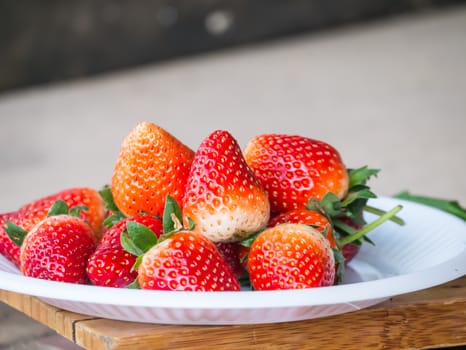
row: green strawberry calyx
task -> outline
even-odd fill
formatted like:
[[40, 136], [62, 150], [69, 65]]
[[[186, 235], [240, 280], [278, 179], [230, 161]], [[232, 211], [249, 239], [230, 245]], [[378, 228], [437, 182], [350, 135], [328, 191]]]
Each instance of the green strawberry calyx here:
[[[194, 224], [192, 220], [188, 220], [188, 226], [186, 229], [182, 223], [182, 214], [180, 206], [174, 198], [168, 195], [165, 204], [162, 225], [163, 223], [163, 234], [157, 238], [153, 231], [146, 226], [136, 222], [128, 221], [126, 224], [126, 228], [122, 233], [120, 237], [121, 246], [127, 251], [137, 257], [135, 263], [132, 268], [132, 271], [137, 270], [141, 263], [144, 255], [147, 252], [154, 246], [171, 237], [181, 231], [193, 230]], [[138, 280], [137, 279], [126, 288], [134, 289], [138, 287]]]
[[[307, 209], [317, 211], [324, 215], [328, 218], [335, 230], [338, 236], [336, 240], [340, 248], [345, 244], [352, 243], [360, 245], [364, 241], [373, 242], [365, 235], [386, 221], [390, 220], [400, 225], [404, 225], [403, 219], [395, 215], [403, 208], [399, 205], [389, 211], [385, 211], [368, 205], [367, 203], [369, 199], [378, 197], [366, 183], [373, 176], [378, 176], [379, 169], [372, 169], [365, 166], [356, 169], [348, 169], [349, 181], [349, 187], [347, 195], [341, 201], [334, 193], [329, 192], [319, 201], [313, 198], [307, 204]], [[380, 216], [375, 221], [369, 224], [364, 220], [363, 211]], [[361, 227], [360, 229], [355, 228], [354, 226]]]

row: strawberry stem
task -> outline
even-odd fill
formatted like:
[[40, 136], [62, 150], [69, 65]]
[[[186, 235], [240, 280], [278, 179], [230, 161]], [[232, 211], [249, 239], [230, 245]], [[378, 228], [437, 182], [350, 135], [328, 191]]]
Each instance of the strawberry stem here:
[[340, 240], [340, 243], [342, 246], [357, 240], [365, 235], [386, 221], [392, 218], [403, 208], [400, 204], [389, 211], [385, 213], [378, 218], [355, 233], [345, 237]]
[[174, 231], [178, 231], [184, 228], [180, 220], [175, 213], [171, 213], [170, 216], [173, 222], [173, 229]]
[[[386, 212], [380, 209], [370, 206], [366, 205], [365, 207], [364, 205], [364, 211], [380, 216], [386, 213]], [[388, 219], [400, 225], [404, 225], [405, 224], [403, 220], [399, 217], [398, 216], [394, 216]]]

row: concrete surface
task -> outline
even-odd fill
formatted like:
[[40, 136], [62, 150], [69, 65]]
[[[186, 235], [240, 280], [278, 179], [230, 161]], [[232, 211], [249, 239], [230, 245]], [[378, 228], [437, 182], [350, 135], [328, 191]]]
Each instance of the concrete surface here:
[[[228, 129], [243, 147], [251, 136], [261, 133], [275, 132], [299, 134], [327, 141], [339, 149], [347, 165], [351, 168], [365, 164], [382, 169], [380, 177], [370, 184], [379, 195], [390, 195], [405, 189], [420, 194], [458, 199], [466, 205], [466, 136], [466, 6], [438, 13], [429, 13], [347, 28], [233, 50], [67, 83], [0, 95], [0, 211], [10, 211], [33, 199], [68, 187], [86, 185], [98, 187], [109, 182], [113, 167], [122, 139], [139, 120], [153, 121], [169, 130], [193, 149], [214, 129]], [[0, 327], [0, 348], [15, 349], [14, 344], [29, 336], [51, 335], [33, 322], [21, 319], [21, 326], [29, 331], [19, 332], [14, 340], [5, 326], [8, 322], [3, 316]], [[0, 312], [9, 313], [9, 321], [18, 316], [2, 304]]]

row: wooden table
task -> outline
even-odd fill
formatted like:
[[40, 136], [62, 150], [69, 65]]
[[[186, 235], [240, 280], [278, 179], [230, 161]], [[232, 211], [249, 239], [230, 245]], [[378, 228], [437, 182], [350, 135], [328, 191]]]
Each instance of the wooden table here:
[[313, 320], [275, 324], [228, 326], [187, 326], [144, 324], [103, 319], [69, 312], [51, 306], [34, 297], [0, 290], [0, 297], [2, 301], [40, 322], [82, 347], [95, 350], [108, 349], [201, 349], [207, 348], [226, 349], [325, 349], [329, 348], [348, 349], [414, 349], [466, 345], [466, 276], [446, 284], [429, 289], [396, 297], [369, 308], [341, 315]]

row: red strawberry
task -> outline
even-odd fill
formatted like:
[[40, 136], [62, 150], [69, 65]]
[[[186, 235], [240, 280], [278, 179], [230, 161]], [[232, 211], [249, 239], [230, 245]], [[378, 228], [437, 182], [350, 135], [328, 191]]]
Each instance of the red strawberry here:
[[268, 226], [271, 227], [284, 223], [290, 223], [301, 224], [314, 225], [318, 227], [315, 227], [319, 232], [324, 233], [332, 248], [338, 248], [334, 237], [333, 230], [332, 226], [327, 218], [322, 214], [318, 212], [313, 210], [303, 209], [295, 209], [281, 214], [271, 219]]
[[343, 256], [344, 260], [345, 263], [349, 263], [359, 252], [361, 247], [362, 246], [354, 243], [349, 243], [347, 244], [346, 244], [342, 247], [341, 252]]
[[21, 246], [20, 263], [22, 273], [26, 276], [49, 280], [76, 283], [87, 283], [86, 266], [89, 257], [95, 249], [95, 239], [94, 234], [90, 226], [80, 218], [69, 215], [49, 216], [37, 224], [25, 237]]
[[148, 289], [182, 291], [237, 291], [241, 288], [234, 274], [214, 244], [204, 236], [198, 233], [190, 231], [180, 231], [152, 247], [143, 257], [138, 270], [138, 279], [141, 289]]
[[35, 225], [46, 217], [53, 204], [58, 200], [62, 200], [66, 202], [69, 207], [87, 206], [87, 210], [82, 210], [79, 215], [89, 222], [92, 227], [97, 240], [100, 237], [102, 229], [102, 224], [105, 213], [105, 208], [97, 190], [85, 187], [83, 188], [73, 188], [64, 190], [49, 196], [47, 196], [22, 206], [18, 211], [0, 215], [0, 253], [19, 267], [19, 247], [13, 242], [12, 242], [4, 228], [7, 221], [10, 221], [16, 225], [27, 231], [31, 230]]
[[283, 212], [298, 208], [303, 208], [312, 197], [319, 200], [328, 192], [332, 192], [340, 199], [344, 197], [348, 189], [348, 174], [338, 151], [330, 145], [324, 142], [300, 136], [293, 136], [277, 134], [268, 134], [254, 137], [247, 145], [244, 155], [246, 160], [268, 193], [272, 213]]
[[299, 224], [282, 224], [265, 230], [257, 236], [251, 246], [248, 259], [248, 267], [251, 283], [254, 289], [259, 290], [294, 289], [327, 286], [333, 285], [335, 281], [335, 264], [333, 252], [327, 240], [318, 231], [307, 225]]
[[126, 251], [121, 245], [121, 235], [127, 227], [127, 222], [135, 222], [143, 225], [148, 228], [158, 237], [162, 234], [162, 223], [160, 219], [149, 216], [136, 216], [138, 217], [128, 218], [121, 221], [105, 232], [95, 251], [89, 259], [86, 270], [90, 281], [95, 285], [114, 287], [124, 287], [133, 282], [137, 276], [137, 271], [133, 271], [132, 268], [136, 261], [136, 256]]
[[243, 261], [249, 249], [237, 242], [222, 243], [216, 243], [217, 248], [234, 273], [237, 278], [244, 276], [247, 272], [246, 268], [247, 264]]
[[39, 217], [44, 218], [47, 214], [48, 211], [57, 200], [62, 200], [71, 208], [78, 206], [84, 206], [88, 209], [81, 211], [80, 216], [87, 221], [99, 238], [102, 231], [102, 225], [106, 212], [104, 204], [99, 194], [99, 192], [94, 189], [87, 187], [83, 187], [81, 188], [70, 188], [42, 198], [27, 204], [21, 207], [17, 212], [26, 213], [34, 212]]
[[4, 228], [7, 221], [14, 221], [15, 213], [9, 213], [5, 214], [0, 214], [0, 253], [13, 263], [19, 268], [20, 263], [19, 259], [20, 253], [20, 249], [9, 237], [7, 233]]
[[31, 230], [34, 226], [46, 217], [49, 209], [39, 208], [33, 208], [29, 211], [21, 211], [3, 214], [0, 217], [0, 253], [13, 262], [16, 266], [20, 267], [20, 247], [11, 240], [5, 228], [8, 221], [20, 227], [27, 232]]
[[120, 237], [122, 232], [126, 229], [126, 225], [128, 221], [135, 222], [143, 225], [147, 227], [155, 233], [158, 238], [162, 233], [163, 229], [161, 220], [157, 217], [146, 215], [140, 215], [133, 217], [124, 219], [120, 221], [106, 231], [99, 243], [98, 249], [106, 247], [118, 248], [121, 247]]
[[95, 285], [119, 288], [126, 287], [137, 278], [137, 271], [133, 271], [132, 268], [136, 261], [136, 257], [122, 248], [105, 247], [94, 252], [89, 259], [86, 270], [90, 282]]
[[145, 213], [149, 215], [162, 215], [166, 196], [171, 195], [180, 202], [183, 194], [194, 152], [162, 128], [151, 123], [141, 122], [130, 132], [123, 142], [113, 173], [111, 188], [115, 203], [121, 212], [127, 216], [135, 216], [141, 213]]
[[269, 203], [266, 193], [253, 173], [244, 160], [241, 150], [236, 140], [226, 131], [219, 130], [210, 134], [201, 144], [195, 155], [189, 176], [183, 201], [183, 213], [184, 221], [187, 227], [189, 219], [194, 220], [195, 230], [203, 234], [214, 242], [220, 242], [237, 241], [248, 236], [253, 232], [265, 227], [269, 218]]

